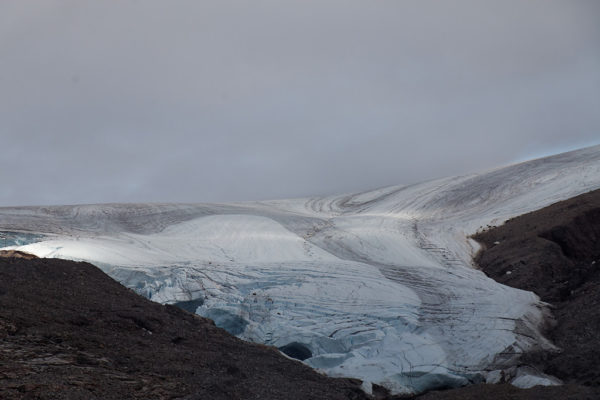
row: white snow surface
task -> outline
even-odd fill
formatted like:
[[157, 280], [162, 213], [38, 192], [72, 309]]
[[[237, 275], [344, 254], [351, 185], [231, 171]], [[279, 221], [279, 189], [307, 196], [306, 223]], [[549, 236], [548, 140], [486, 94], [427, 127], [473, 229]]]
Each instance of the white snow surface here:
[[500, 285], [472, 267], [472, 257], [479, 246], [467, 237], [485, 227], [600, 187], [600, 146], [475, 174], [441, 179], [409, 186], [390, 187], [364, 193], [330, 197], [229, 204], [125, 204], [0, 208], [0, 230], [44, 234], [43, 240], [16, 248], [44, 257], [55, 257], [92, 262], [123, 284], [161, 304], [199, 299], [197, 313], [211, 318], [241, 338], [280, 347], [297, 341], [313, 352], [304, 362], [333, 376], [349, 376], [388, 387], [395, 393], [415, 393], [442, 386], [457, 386], [484, 379], [488, 372], [513, 367], [523, 352], [553, 347], [540, 333], [548, 311], [534, 294]]

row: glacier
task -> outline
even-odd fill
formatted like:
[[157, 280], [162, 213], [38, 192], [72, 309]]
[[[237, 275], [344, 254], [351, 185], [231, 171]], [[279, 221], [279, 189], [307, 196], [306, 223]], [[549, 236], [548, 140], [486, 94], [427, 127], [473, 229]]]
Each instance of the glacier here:
[[[507, 287], [488, 278], [471, 263], [479, 247], [469, 236], [486, 227], [502, 224], [505, 220], [600, 187], [600, 145], [475, 174], [439, 179], [408, 186], [396, 186], [355, 194], [312, 198], [223, 204], [117, 204], [0, 208], [0, 231], [28, 240], [9, 242], [5, 248], [18, 249], [40, 256], [89, 261], [126, 286], [159, 303], [181, 304], [186, 309], [215, 320], [216, 324], [243, 339], [301, 352], [305, 363], [329, 375], [361, 378], [368, 392], [371, 384], [383, 385], [395, 393], [413, 393], [495, 379], [500, 371], [514, 369], [523, 352], [556, 349], [541, 333], [549, 318], [548, 308], [533, 293]], [[515, 381], [537, 380], [520, 372]]]

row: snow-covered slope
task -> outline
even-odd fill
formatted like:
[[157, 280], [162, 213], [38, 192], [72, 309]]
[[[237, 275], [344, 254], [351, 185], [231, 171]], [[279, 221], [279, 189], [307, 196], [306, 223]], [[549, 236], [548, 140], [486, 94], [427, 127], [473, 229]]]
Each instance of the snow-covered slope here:
[[497, 370], [514, 366], [521, 352], [553, 346], [538, 333], [545, 317], [545, 307], [534, 294], [499, 285], [471, 266], [471, 259], [478, 246], [467, 238], [478, 229], [600, 187], [600, 146], [476, 174], [442, 179], [404, 187], [392, 187], [353, 195], [234, 204], [117, 204], [80, 206], [0, 208], [0, 230], [7, 232], [6, 244], [37, 255], [91, 261], [124, 284], [155, 301], [166, 303], [182, 302], [244, 339], [280, 346], [290, 345], [311, 356], [304, 362], [331, 375], [355, 377], [387, 387], [396, 392], [418, 392], [439, 386], [458, 385], [499, 375]]

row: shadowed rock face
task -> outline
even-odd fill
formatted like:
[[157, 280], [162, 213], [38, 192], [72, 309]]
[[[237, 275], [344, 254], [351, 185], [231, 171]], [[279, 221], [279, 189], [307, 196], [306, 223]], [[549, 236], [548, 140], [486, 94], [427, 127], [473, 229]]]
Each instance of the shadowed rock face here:
[[360, 381], [328, 378], [300, 363], [286, 358], [275, 348], [244, 342], [231, 336], [208, 320], [171, 306], [164, 306], [148, 301], [114, 281], [92, 265], [55, 259], [32, 259], [0, 258], [0, 399], [160, 399], [164, 398], [207, 399], [367, 399], [366, 395], [359, 389]]
[[539, 368], [568, 382], [600, 387], [600, 191], [594, 191], [508, 221], [502, 226], [477, 235], [475, 239], [483, 243], [485, 247], [476, 260], [484, 272], [496, 280], [507, 285], [532, 291], [554, 306], [553, 312], [557, 324], [547, 332], [548, 337], [563, 350], [557, 354], [533, 354], [529, 361]]

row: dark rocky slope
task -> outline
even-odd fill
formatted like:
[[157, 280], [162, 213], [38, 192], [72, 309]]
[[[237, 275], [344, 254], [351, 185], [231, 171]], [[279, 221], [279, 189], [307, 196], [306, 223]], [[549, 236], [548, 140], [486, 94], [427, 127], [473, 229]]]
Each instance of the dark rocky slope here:
[[504, 225], [475, 236], [485, 247], [476, 260], [484, 272], [494, 279], [504, 284], [534, 292], [551, 305], [556, 325], [547, 332], [547, 336], [562, 350], [558, 353], [535, 354], [525, 360], [547, 373], [558, 377], [566, 382], [600, 388], [600, 191], [594, 191], [508, 221]]
[[215, 327], [211, 321], [181, 310], [173, 306], [164, 306], [148, 301], [120, 285], [92, 265], [55, 259], [36, 259], [0, 258], [0, 399], [287, 399], [364, 399], [368, 397], [359, 389], [360, 381], [327, 378], [299, 362], [285, 358], [274, 348], [244, 342]]

